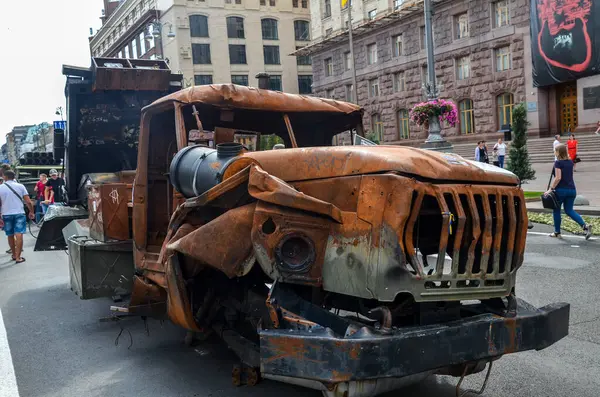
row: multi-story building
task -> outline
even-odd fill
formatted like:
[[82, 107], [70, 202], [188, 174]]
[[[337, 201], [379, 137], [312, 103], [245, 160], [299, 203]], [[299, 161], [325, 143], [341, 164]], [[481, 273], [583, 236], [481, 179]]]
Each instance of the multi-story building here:
[[90, 40], [92, 56], [132, 58], [163, 58], [169, 61], [170, 68], [183, 74], [185, 86], [215, 83], [229, 83], [257, 86], [257, 73], [266, 72], [270, 74], [270, 84], [272, 89], [293, 93], [311, 94], [312, 70], [309, 57], [298, 57], [290, 55], [299, 48], [308, 44], [310, 39], [310, 14], [308, 0], [124, 0], [117, 2], [105, 1], [103, 26]]
[[12, 131], [6, 134], [7, 158], [10, 164], [16, 164], [18, 160], [23, 153], [22, 146], [26, 138], [29, 131], [35, 125], [28, 125], [24, 126], [17, 126], [13, 127]]
[[[582, 88], [600, 84], [600, 76], [587, 77], [558, 85], [539, 87], [533, 86], [530, 23], [530, 0], [431, 0], [434, 6], [433, 31], [436, 76], [441, 98], [452, 99], [458, 106], [460, 117], [457, 127], [445, 127], [443, 133], [451, 141], [478, 140], [480, 134], [494, 134], [512, 122], [512, 109], [516, 103], [527, 102], [530, 134], [543, 136], [574, 129], [590, 129], [600, 118], [598, 109], [586, 109], [576, 104], [582, 101]], [[409, 121], [409, 111], [415, 104], [424, 100], [423, 85], [428, 79], [423, 4], [423, 0], [353, 0], [352, 15], [354, 63], [350, 55], [347, 6], [342, 8], [340, 0], [311, 0], [312, 34], [313, 41], [295, 55], [311, 55], [313, 67], [313, 90], [316, 95], [356, 102], [365, 107], [364, 127], [382, 142], [404, 144], [421, 143], [428, 133]], [[356, 70], [357, 98], [353, 98], [352, 66]]]

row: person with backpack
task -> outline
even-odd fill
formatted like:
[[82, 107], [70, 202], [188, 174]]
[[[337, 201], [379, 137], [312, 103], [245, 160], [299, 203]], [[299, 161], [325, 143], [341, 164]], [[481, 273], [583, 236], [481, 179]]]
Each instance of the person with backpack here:
[[[27, 229], [27, 218], [34, 219], [34, 209], [26, 188], [22, 184], [15, 182], [15, 173], [11, 170], [6, 170], [3, 176], [4, 182], [0, 187], [0, 212], [2, 216], [0, 223], [4, 230], [7, 237], [13, 260], [20, 264], [26, 260], [21, 256], [23, 245], [23, 234], [25, 234]], [[26, 212], [26, 208], [29, 212], [27, 216]]]

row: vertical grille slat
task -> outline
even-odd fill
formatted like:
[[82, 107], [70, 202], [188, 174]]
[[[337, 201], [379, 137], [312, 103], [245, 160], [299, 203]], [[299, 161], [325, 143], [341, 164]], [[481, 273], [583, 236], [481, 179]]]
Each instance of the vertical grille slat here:
[[472, 277], [475, 258], [475, 249], [478, 243], [481, 236], [480, 219], [475, 200], [473, 193], [470, 190], [467, 196], [469, 208], [471, 216], [472, 224], [472, 240], [469, 245], [468, 256], [466, 266], [466, 273], [468, 277]]
[[483, 214], [479, 214], [484, 220], [484, 224], [482, 240], [482, 247], [480, 267], [480, 274], [485, 275], [488, 271], [488, 264], [493, 241], [492, 230], [492, 226], [493, 224], [491, 210], [488, 197], [486, 193], [482, 191], [480, 197], [481, 197], [483, 208]]
[[507, 197], [507, 204], [509, 224], [508, 227], [508, 235], [507, 242], [505, 268], [504, 270], [506, 274], [510, 273], [512, 268], [513, 252], [514, 252], [516, 235], [517, 219], [515, 211], [514, 200], [514, 196], [512, 192], [508, 192]]
[[440, 236], [440, 240], [437, 260], [436, 265], [436, 275], [438, 278], [442, 278], [443, 274], [446, 252], [448, 244], [449, 234], [449, 226], [450, 214], [447, 203], [441, 191], [437, 189], [436, 196], [441, 209], [442, 215], [442, 226]]
[[456, 224], [452, 226], [455, 229], [454, 234], [454, 242], [452, 264], [452, 277], [456, 277], [459, 272], [460, 254], [460, 250], [464, 232], [465, 231], [466, 217], [464, 210], [462, 206], [461, 201], [456, 189], [452, 189], [452, 196], [454, 200], [454, 205], [457, 212], [457, 217]]
[[493, 255], [493, 275], [498, 276], [500, 269], [501, 252], [502, 242], [504, 232], [503, 228], [504, 218], [502, 202], [502, 196], [499, 189], [497, 190], [495, 195], [496, 201], [496, 229], [494, 234]]
[[516, 244], [513, 251], [513, 261], [511, 267], [510, 266], [511, 271], [518, 269], [522, 265], [523, 261], [523, 254], [525, 247], [525, 238], [527, 231], [527, 216], [526, 207], [519, 197], [513, 196], [514, 205], [517, 216], [516, 234], [515, 237]]
[[412, 266], [417, 273], [421, 278], [424, 277], [423, 267], [419, 262], [418, 257], [416, 253], [416, 248], [413, 242], [414, 240], [414, 227], [419, 215], [420, 209], [422, 205], [424, 194], [422, 191], [418, 191], [417, 197], [415, 199], [413, 209], [409, 219], [408, 219], [405, 230], [405, 244], [407, 256]]

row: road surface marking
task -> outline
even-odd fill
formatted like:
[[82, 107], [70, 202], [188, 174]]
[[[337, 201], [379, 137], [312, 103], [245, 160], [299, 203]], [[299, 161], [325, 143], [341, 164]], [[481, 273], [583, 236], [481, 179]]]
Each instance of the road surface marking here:
[[19, 394], [14, 369], [6, 331], [1, 310], [0, 311], [0, 396], [5, 397], [19, 397]]
[[[585, 236], [575, 235], [564, 235], [563, 233], [562, 238], [574, 238], [585, 239]], [[527, 234], [543, 236], [549, 236], [550, 233], [537, 232], [533, 232], [529, 231]], [[593, 241], [597, 240], [597, 238], [591, 238], [587, 241]]]

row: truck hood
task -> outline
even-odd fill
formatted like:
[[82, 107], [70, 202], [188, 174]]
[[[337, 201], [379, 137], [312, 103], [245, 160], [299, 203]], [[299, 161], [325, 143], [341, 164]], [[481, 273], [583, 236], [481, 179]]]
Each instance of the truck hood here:
[[518, 185], [520, 181], [515, 174], [495, 166], [465, 159], [459, 155], [399, 146], [338, 146], [334, 147], [319, 147], [273, 150], [245, 153], [232, 162], [225, 173], [224, 180], [250, 163], [256, 163], [268, 173], [288, 182], [375, 173], [396, 172], [429, 180]]

